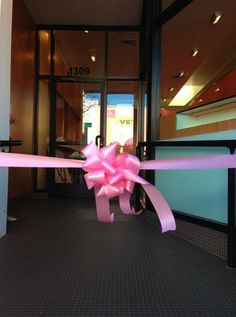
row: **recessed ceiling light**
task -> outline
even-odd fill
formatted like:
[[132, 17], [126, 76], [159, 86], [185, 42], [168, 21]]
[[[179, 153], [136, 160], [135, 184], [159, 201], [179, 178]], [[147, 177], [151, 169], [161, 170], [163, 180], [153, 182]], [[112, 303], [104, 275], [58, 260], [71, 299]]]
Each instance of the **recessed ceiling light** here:
[[91, 55], [91, 59], [94, 63], [96, 60], [96, 56], [95, 55]]
[[179, 71], [178, 76], [179, 78], [180, 76], [180, 78], [184, 76], [184, 71]]
[[222, 16], [222, 13], [217, 11], [215, 12], [214, 13], [212, 17], [212, 24], [217, 24]]
[[199, 99], [198, 103], [199, 102], [202, 102], [203, 100], [204, 99]]
[[163, 102], [167, 102], [165, 101], [168, 99], [164, 98], [162, 100]]
[[197, 48], [193, 48], [191, 52], [191, 56], [194, 57], [198, 54], [199, 50]]
[[89, 33], [89, 31], [87, 30], [83, 31], [86, 33]]
[[169, 90], [171, 93], [174, 89], [174, 87], [170, 87]]
[[217, 88], [213, 91], [216, 92], [220, 91], [220, 88]]

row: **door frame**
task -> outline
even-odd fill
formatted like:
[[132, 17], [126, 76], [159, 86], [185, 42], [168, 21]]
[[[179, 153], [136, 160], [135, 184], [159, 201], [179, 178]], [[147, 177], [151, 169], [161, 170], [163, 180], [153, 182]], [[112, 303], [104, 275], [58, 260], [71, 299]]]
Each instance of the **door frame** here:
[[[12, 25], [12, 0], [0, 0], [0, 44], [1, 42], [0, 51], [0, 70], [1, 68], [0, 77], [0, 130], [1, 140], [5, 141], [9, 140], [10, 98], [10, 85], [11, 63], [11, 41], [12, 37], [11, 33]], [[0, 238], [6, 234], [7, 228], [7, 219], [8, 197], [8, 168], [0, 168], [0, 181], [1, 185], [0, 190]], [[0, 147], [0, 151], [4, 150], [8, 151], [8, 148]]]

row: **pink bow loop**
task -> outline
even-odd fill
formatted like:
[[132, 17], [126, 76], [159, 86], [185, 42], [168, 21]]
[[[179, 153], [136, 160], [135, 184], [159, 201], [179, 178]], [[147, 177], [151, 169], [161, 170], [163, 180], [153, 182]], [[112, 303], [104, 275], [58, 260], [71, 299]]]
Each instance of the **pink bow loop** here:
[[86, 183], [89, 189], [95, 186], [98, 186], [98, 190], [99, 196], [105, 195], [109, 198], [113, 197], [118, 196], [126, 190], [132, 193], [136, 181], [137, 182], [144, 184], [148, 183], [138, 176], [139, 171], [140, 167], [140, 163], [137, 157], [124, 153], [120, 154], [116, 156], [116, 148], [118, 144], [114, 143], [103, 148], [99, 149], [92, 143], [91, 143], [83, 149], [83, 153], [85, 154], [87, 158], [84, 164], [84, 169], [87, 173], [85, 176]]

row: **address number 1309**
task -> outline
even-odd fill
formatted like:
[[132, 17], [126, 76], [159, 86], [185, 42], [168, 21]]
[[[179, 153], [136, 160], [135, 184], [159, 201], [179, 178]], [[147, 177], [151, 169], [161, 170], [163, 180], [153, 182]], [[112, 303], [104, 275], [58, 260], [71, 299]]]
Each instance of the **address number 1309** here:
[[68, 69], [67, 76], [77, 76], [81, 75], [79, 76], [89, 75], [90, 71], [89, 67], [69, 67]]

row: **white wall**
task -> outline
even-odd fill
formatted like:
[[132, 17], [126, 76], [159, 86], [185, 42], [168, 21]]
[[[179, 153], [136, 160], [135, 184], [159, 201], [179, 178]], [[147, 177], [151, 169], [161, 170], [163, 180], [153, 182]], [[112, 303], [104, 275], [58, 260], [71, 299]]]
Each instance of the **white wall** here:
[[[11, 48], [11, 38], [12, 16], [12, 0], [0, 0], [0, 140], [9, 140], [9, 123], [10, 101], [10, 78]], [[8, 183], [8, 170], [5, 168], [0, 168], [0, 237], [6, 234], [7, 205]]]

